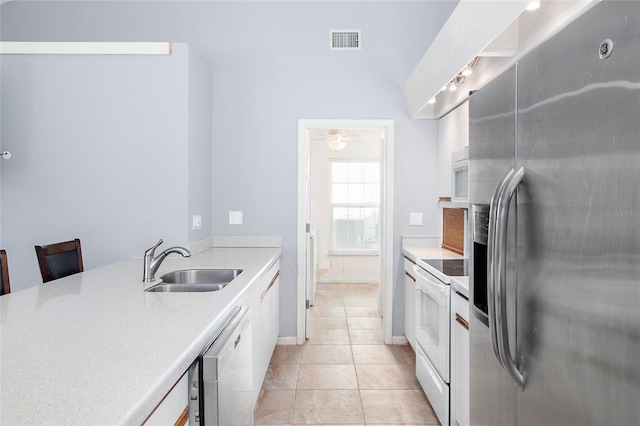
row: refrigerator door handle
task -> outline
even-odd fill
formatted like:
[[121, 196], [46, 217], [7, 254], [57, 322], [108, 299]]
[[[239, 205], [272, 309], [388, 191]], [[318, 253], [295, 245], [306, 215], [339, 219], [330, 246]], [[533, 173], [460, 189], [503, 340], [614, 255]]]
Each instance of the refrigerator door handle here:
[[507, 237], [509, 206], [518, 186], [524, 180], [524, 170], [522, 166], [511, 173], [498, 197], [496, 204], [497, 209], [495, 220], [495, 254], [497, 258], [494, 264], [494, 298], [495, 319], [497, 343], [502, 365], [515, 383], [523, 390], [525, 379], [524, 375], [518, 368], [510, 352], [508, 327], [506, 313], [507, 309], [506, 290], [506, 277]]
[[497, 274], [496, 273], [498, 265], [499, 253], [499, 249], [496, 238], [496, 225], [498, 209], [498, 202], [507, 182], [509, 181], [515, 172], [515, 168], [511, 168], [498, 184], [491, 199], [489, 213], [487, 259], [487, 310], [490, 339], [494, 354], [499, 363], [502, 365], [502, 356], [499, 348], [497, 332], [498, 328], [496, 322], [496, 302], [495, 294]]

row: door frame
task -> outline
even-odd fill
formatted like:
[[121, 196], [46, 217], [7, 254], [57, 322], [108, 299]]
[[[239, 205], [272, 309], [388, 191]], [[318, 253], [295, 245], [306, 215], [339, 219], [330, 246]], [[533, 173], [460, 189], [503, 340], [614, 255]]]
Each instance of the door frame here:
[[308, 196], [306, 184], [306, 162], [310, 155], [310, 129], [338, 129], [385, 128], [385, 139], [382, 144], [381, 156], [382, 174], [382, 186], [380, 232], [380, 297], [382, 306], [384, 344], [392, 344], [393, 287], [393, 189], [394, 120], [359, 120], [327, 119], [317, 120], [299, 119], [298, 124], [298, 198], [297, 249], [297, 332], [296, 343], [300, 345], [304, 344], [305, 340], [306, 283], [305, 276], [306, 252], [306, 208], [308, 201]]

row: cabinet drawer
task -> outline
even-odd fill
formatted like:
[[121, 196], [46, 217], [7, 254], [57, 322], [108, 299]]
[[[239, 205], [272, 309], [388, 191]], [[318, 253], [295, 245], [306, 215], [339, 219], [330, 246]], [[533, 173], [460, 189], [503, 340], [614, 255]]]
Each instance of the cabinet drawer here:
[[470, 317], [469, 316], [469, 301], [459, 293], [455, 292], [453, 299], [453, 310], [454, 314], [459, 314], [465, 321], [469, 322]]
[[412, 277], [414, 276], [413, 267], [415, 264], [413, 261], [406, 257], [404, 257], [404, 268], [405, 272], [408, 272]]
[[416, 376], [422, 387], [434, 411], [442, 425], [449, 425], [449, 415], [450, 393], [449, 385], [443, 381], [439, 374], [419, 345], [416, 345]]

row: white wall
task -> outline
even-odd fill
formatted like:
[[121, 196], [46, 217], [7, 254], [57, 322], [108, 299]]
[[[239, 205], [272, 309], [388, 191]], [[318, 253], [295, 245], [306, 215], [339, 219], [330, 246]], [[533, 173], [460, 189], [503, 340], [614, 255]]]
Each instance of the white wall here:
[[441, 118], [438, 122], [438, 197], [451, 197], [451, 154], [462, 149], [468, 145], [469, 141], [469, 110], [468, 100]]
[[[212, 87], [211, 72], [198, 53], [190, 48], [189, 55], [189, 75], [188, 146], [188, 174], [189, 178], [188, 187], [189, 200], [186, 230], [190, 242], [202, 240], [212, 235], [212, 128], [211, 124], [212, 104]], [[202, 227], [198, 230], [192, 230], [192, 215], [200, 215], [202, 219]]]
[[[364, 255], [360, 256], [332, 255], [330, 251], [331, 227], [331, 204], [330, 172], [332, 159], [380, 160], [381, 145], [378, 130], [360, 130], [361, 136], [354, 141], [349, 143], [340, 151], [333, 151], [324, 140], [311, 140], [310, 147], [310, 223], [317, 231], [318, 255], [318, 282], [378, 282], [380, 277], [380, 260], [379, 255]], [[352, 130], [356, 135], [359, 130]]]
[[[189, 126], [188, 49], [187, 45], [175, 45], [172, 56], [48, 55], [6, 55], [2, 57], [1, 137], [3, 147], [13, 153], [12, 161], [2, 163], [2, 205], [1, 226], [2, 246], [8, 251], [12, 287], [14, 291], [42, 283], [33, 246], [78, 238], [82, 240], [84, 267], [88, 269], [128, 257], [141, 257], [145, 249], [162, 237], [168, 244], [187, 245], [190, 239], [187, 222], [192, 204], [210, 206], [210, 194], [190, 195], [189, 180], [195, 182], [204, 176], [206, 185], [210, 180], [210, 162], [189, 168], [189, 147], [198, 152], [210, 152], [209, 137], [204, 130], [207, 144], [196, 138], [189, 140], [189, 127], [196, 134], [197, 122]], [[210, 103], [210, 96], [199, 103]]]
[[[362, 1], [326, 2], [322, 1], [190, 2], [154, 1], [110, 2], [7, 2], [1, 6], [1, 36], [3, 40], [184, 41], [201, 53], [213, 72], [213, 187], [213, 234], [218, 235], [282, 235], [283, 255], [281, 265], [281, 335], [296, 335], [297, 119], [395, 119], [395, 197], [394, 258], [396, 275], [393, 334], [402, 334], [402, 275], [398, 265], [400, 256], [400, 234], [437, 234], [437, 192], [436, 188], [437, 122], [412, 122], [407, 116], [400, 89], [455, 6], [456, 1]], [[362, 51], [329, 52], [329, 29], [362, 29]], [[408, 227], [409, 211], [425, 211], [425, 226]], [[244, 210], [244, 225], [228, 225], [228, 210]]]

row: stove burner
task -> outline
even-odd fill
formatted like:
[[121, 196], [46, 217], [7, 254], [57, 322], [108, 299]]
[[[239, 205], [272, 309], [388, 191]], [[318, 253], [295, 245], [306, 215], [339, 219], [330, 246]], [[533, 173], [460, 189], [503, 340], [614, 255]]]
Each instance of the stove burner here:
[[468, 259], [420, 259], [424, 262], [435, 268], [444, 274], [448, 276], [468, 276], [469, 274]]

